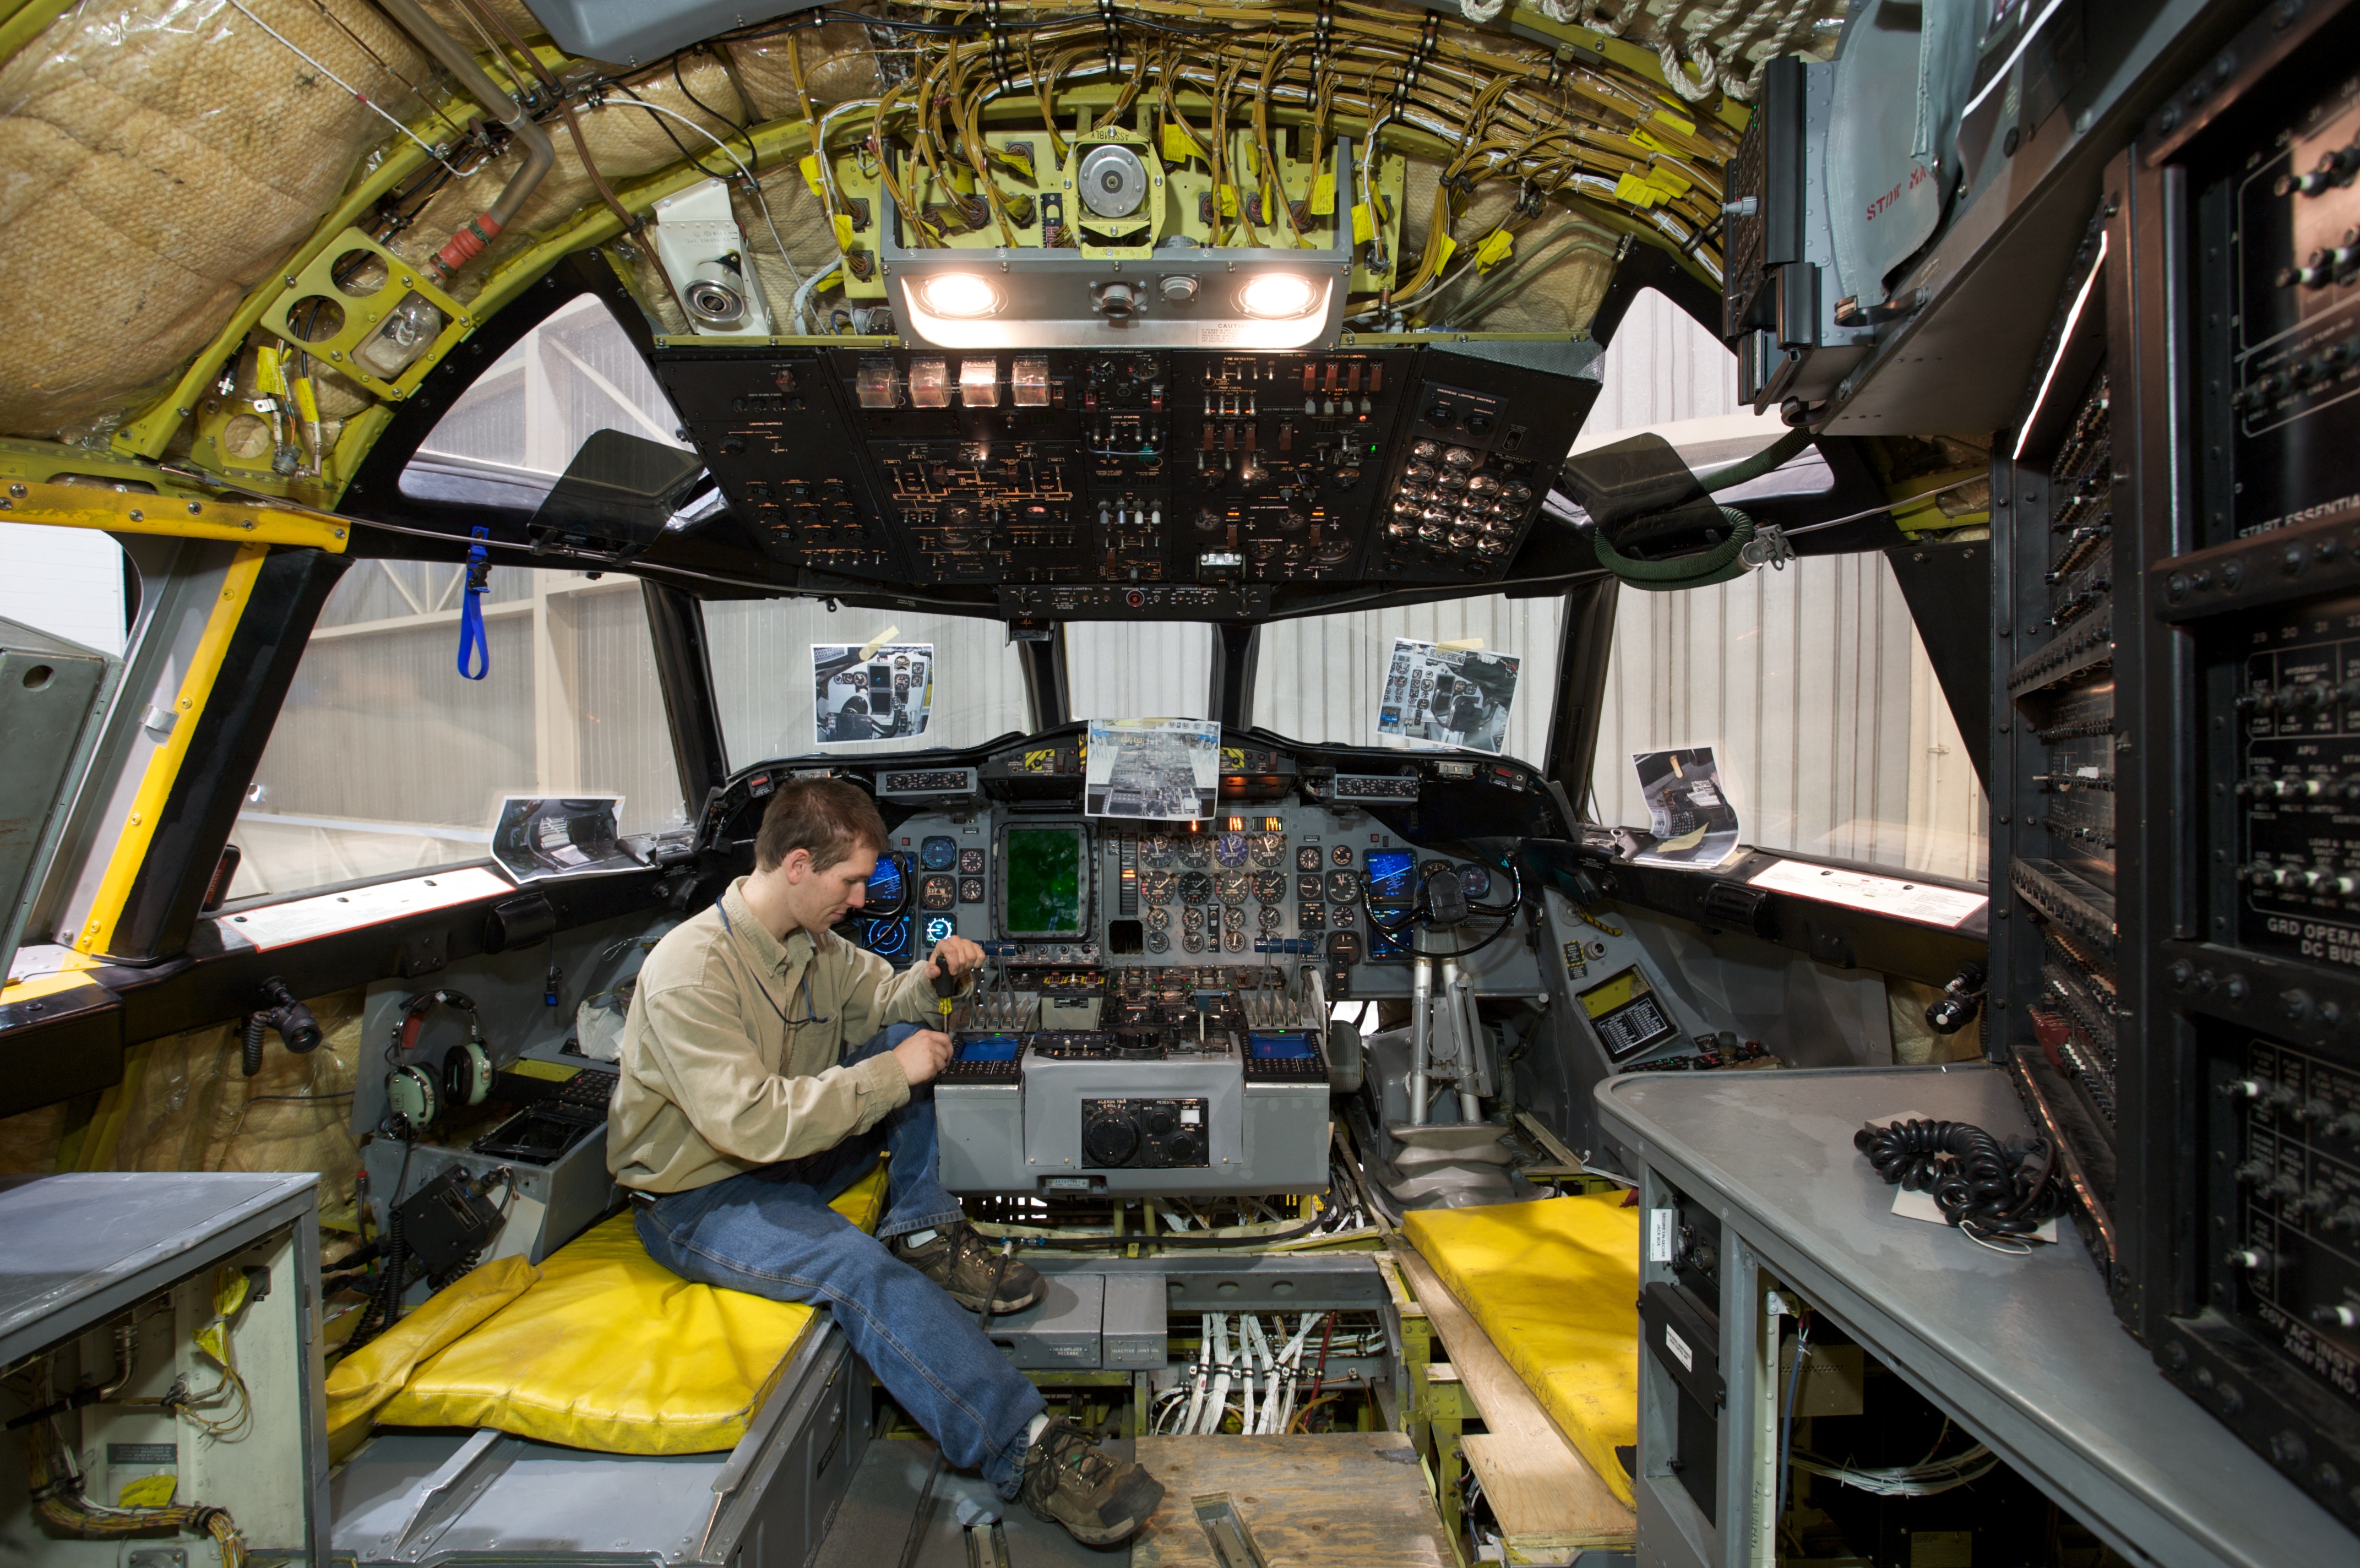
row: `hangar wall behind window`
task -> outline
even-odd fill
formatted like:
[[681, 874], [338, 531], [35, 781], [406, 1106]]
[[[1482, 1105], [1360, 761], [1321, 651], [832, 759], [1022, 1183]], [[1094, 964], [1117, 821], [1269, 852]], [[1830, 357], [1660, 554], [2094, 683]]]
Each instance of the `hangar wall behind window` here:
[[482, 681], [463, 680], [455, 669], [466, 568], [454, 564], [383, 560], [355, 562], [328, 599], [256, 773], [232, 839], [243, 854], [230, 898], [293, 894], [314, 887], [486, 858], [503, 794], [619, 793], [625, 834], [678, 829], [687, 822], [638, 579], [535, 568], [493, 567], [482, 610], [489, 671]]

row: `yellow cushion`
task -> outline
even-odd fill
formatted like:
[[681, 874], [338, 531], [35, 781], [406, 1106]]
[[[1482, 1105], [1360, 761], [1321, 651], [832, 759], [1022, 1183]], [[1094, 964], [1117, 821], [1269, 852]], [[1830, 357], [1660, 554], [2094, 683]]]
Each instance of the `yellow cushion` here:
[[485, 1263], [442, 1290], [342, 1361], [326, 1376], [327, 1420], [332, 1461], [342, 1462], [369, 1432], [373, 1415], [405, 1386], [418, 1364], [440, 1352], [524, 1293], [537, 1279], [537, 1271], [520, 1257], [507, 1257]]
[[1622, 1207], [1620, 1192], [1496, 1206], [1413, 1211], [1404, 1228], [1415, 1247], [1477, 1322], [1570, 1443], [1626, 1504], [1633, 1503], [1631, 1481], [1613, 1450], [1636, 1443], [1639, 1209]]
[[[665, 1454], [726, 1450], [738, 1443], [794, 1349], [813, 1328], [815, 1308], [687, 1281], [648, 1257], [628, 1211], [597, 1226], [543, 1260], [538, 1281], [475, 1328], [419, 1366], [403, 1389], [376, 1411], [377, 1421], [390, 1425], [487, 1427], [525, 1437], [602, 1452]], [[881, 1218], [887, 1181], [881, 1165], [835, 1202], [836, 1211], [866, 1231]]]

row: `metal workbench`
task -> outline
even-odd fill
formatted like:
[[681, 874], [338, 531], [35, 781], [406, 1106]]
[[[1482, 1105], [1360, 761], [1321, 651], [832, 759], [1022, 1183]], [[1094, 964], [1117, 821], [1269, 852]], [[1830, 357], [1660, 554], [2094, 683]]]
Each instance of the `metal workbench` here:
[[[1909, 1114], [1975, 1123], [2005, 1140], [2030, 1131], [2002, 1072], [1977, 1062], [1942, 1067], [1631, 1075], [1601, 1083], [1595, 1094], [1602, 1127], [1643, 1177], [1643, 1200], [1653, 1211], [1683, 1193], [1721, 1222], [1719, 1365], [1728, 1386], [1720, 1437], [1718, 1506], [1709, 1517], [1673, 1479], [1672, 1455], [1650, 1439], [1674, 1393], [1644, 1353], [1640, 1444], [1640, 1563], [1754, 1568], [1766, 1530], [1764, 1451], [1770, 1443], [1762, 1291], [1783, 1282], [2131, 1561], [2191, 1568], [2227, 1564], [2300, 1568], [2360, 1561], [2360, 1541], [2161, 1376], [2144, 1349], [2120, 1326], [2088, 1255], [2067, 1223], [2058, 1244], [2016, 1258], [1979, 1247], [1953, 1229], [1894, 1214], [1893, 1196], [1851, 1141], [1863, 1121]], [[1665, 1265], [1645, 1261], [1642, 1280], [1668, 1279]]]
[[[60, 1419], [79, 1451], [90, 1496], [112, 1502], [127, 1482], [170, 1475], [180, 1501], [200, 1500], [227, 1508], [255, 1552], [326, 1561], [328, 1470], [317, 1305], [319, 1298], [318, 1177], [308, 1172], [74, 1172], [0, 1179], [0, 1367], [46, 1352], [67, 1357], [61, 1388], [115, 1379], [126, 1395], [86, 1405]], [[246, 1270], [248, 1283], [234, 1339], [247, 1414], [216, 1435], [158, 1408], [158, 1397], [180, 1380], [203, 1388], [220, 1375], [202, 1368], [189, 1348], [193, 1331], [217, 1317], [217, 1268], [232, 1264]], [[0, 1560], [55, 1568], [107, 1568], [123, 1562], [210, 1562], [211, 1542], [68, 1538], [33, 1520], [21, 1486], [0, 1486]], [[24, 1434], [6, 1433], [0, 1453], [13, 1482], [25, 1476]], [[139, 1331], [110, 1347], [99, 1331], [137, 1319]]]

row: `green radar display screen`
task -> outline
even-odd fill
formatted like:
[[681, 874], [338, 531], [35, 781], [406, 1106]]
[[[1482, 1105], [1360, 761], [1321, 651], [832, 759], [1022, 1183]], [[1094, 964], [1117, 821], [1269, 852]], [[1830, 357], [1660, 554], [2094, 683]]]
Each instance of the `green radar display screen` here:
[[1012, 938], [1079, 940], [1085, 934], [1084, 892], [1086, 830], [1076, 825], [1007, 828], [1003, 846], [1003, 932]]

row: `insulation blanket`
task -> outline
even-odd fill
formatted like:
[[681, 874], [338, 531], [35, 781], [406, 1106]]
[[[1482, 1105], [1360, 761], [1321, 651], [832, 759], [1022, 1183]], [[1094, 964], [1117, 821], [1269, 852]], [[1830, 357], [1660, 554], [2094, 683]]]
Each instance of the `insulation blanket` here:
[[299, 0], [242, 0], [245, 6], [287, 39], [279, 43], [229, 0], [121, 0], [71, 9], [0, 70], [0, 296], [9, 299], [11, 374], [0, 387], [0, 432], [38, 437], [103, 432], [123, 410], [157, 393], [222, 326], [242, 296], [312, 230], [349, 181], [362, 153], [394, 129], [294, 51], [299, 49], [355, 90], [412, 119], [426, 112], [408, 84], [427, 82], [424, 56], [369, 5]]

